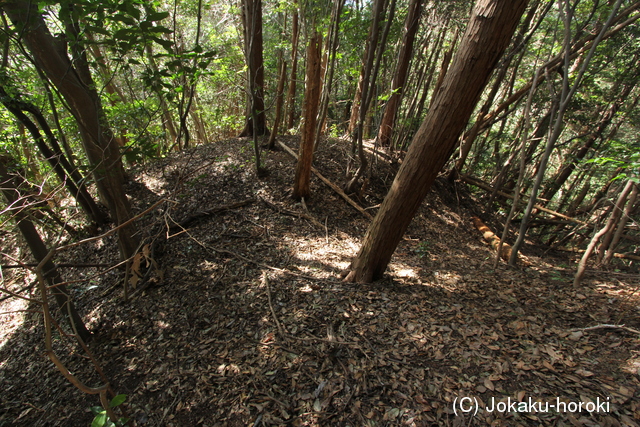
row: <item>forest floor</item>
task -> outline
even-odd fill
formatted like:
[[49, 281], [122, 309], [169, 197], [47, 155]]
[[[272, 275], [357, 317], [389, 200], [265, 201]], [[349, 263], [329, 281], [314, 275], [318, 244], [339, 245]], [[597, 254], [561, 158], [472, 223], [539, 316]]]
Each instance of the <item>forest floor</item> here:
[[[185, 151], [131, 170], [130, 196], [136, 213], [163, 199], [172, 200], [137, 221], [145, 239], [157, 232], [168, 239], [151, 254], [164, 273], [148, 280], [149, 286], [124, 301], [121, 270], [97, 276], [98, 268], [62, 268], [65, 280], [88, 279], [71, 287], [77, 307], [95, 336], [88, 345], [101, 364], [115, 391], [127, 395], [126, 410], [137, 426], [429, 426], [504, 425], [603, 426], [640, 425], [640, 334], [620, 328], [579, 329], [602, 324], [621, 324], [640, 330], [640, 278], [620, 264], [608, 271], [589, 270], [580, 288], [572, 287], [575, 254], [549, 252], [530, 241], [523, 250], [526, 261], [513, 270], [501, 262], [494, 270], [492, 251], [470, 220], [477, 214], [495, 231], [499, 224], [464, 184], [438, 180], [396, 251], [384, 280], [369, 285], [344, 283], [338, 278], [358, 249], [370, 221], [314, 176], [307, 212], [289, 196], [296, 162], [283, 151], [263, 153], [269, 176], [258, 180], [253, 171], [251, 144], [248, 139], [231, 139]], [[62, 376], [44, 354], [42, 315], [25, 300], [5, 299], [1, 304], [0, 335], [0, 426], [89, 426], [93, 417], [88, 409], [99, 404], [98, 397], [83, 394]], [[61, 253], [58, 263], [114, 263], [118, 253], [113, 236]], [[87, 385], [100, 386], [100, 379], [82, 353], [58, 337], [54, 346], [68, 368]], [[314, 164], [332, 181], [341, 184], [346, 155], [339, 139], [322, 144]], [[370, 185], [358, 202], [365, 208], [380, 204], [396, 169], [378, 160]], [[6, 269], [4, 285], [15, 291], [34, 281], [33, 275]], [[281, 139], [296, 150], [297, 138], [285, 137]], [[27, 250], [16, 244], [12, 253], [18, 258]], [[190, 218], [186, 231], [174, 226]], [[238, 201], [247, 203], [215, 212]]]

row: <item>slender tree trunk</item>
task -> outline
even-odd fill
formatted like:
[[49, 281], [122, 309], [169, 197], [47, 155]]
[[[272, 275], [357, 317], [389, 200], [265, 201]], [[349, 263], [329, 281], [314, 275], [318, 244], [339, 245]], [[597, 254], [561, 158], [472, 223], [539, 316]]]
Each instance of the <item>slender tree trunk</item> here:
[[279, 53], [279, 74], [276, 97], [276, 108], [275, 117], [272, 130], [267, 145], [269, 150], [274, 150], [277, 135], [282, 119], [282, 113], [284, 101], [284, 88], [286, 81], [287, 62], [284, 59], [282, 50]]
[[[530, 81], [520, 88], [485, 116], [479, 128], [484, 129], [492, 123], [497, 117], [511, 106], [522, 99], [526, 95], [533, 84], [538, 85], [545, 79], [545, 74], [541, 74], [536, 82]], [[610, 21], [609, 30], [602, 36], [602, 40], [612, 37], [623, 29], [640, 19], [640, 14], [636, 14], [628, 19], [629, 15], [640, 7], [640, 2], [635, 2], [621, 11]], [[570, 48], [569, 59], [574, 59], [579, 57], [591, 49], [598, 34], [596, 33], [588, 33], [582, 38], [574, 42]], [[541, 68], [546, 68], [550, 75], [563, 68], [565, 57], [564, 53], [560, 53], [545, 63]]]
[[578, 265], [573, 284], [575, 286], [580, 285], [583, 276], [586, 269], [586, 264], [594, 250], [600, 239], [612, 230], [618, 222], [619, 219], [628, 196], [631, 191], [634, 184], [632, 180], [629, 180], [620, 194], [613, 208], [610, 218], [602, 229], [593, 236]]
[[[81, 76], [85, 73], [75, 70], [69, 59], [59, 47], [56, 41], [49, 31], [35, 3], [25, 0], [6, 0], [2, 6], [20, 33], [25, 44], [30, 51], [37, 66], [43, 70], [65, 99], [77, 122], [85, 150], [101, 197], [107, 205], [112, 216], [119, 225], [127, 221], [132, 217], [129, 202], [124, 190], [125, 176], [119, 150], [102, 109], [100, 99], [92, 83], [83, 80], [91, 76]], [[130, 257], [136, 252], [138, 244], [135, 225], [132, 223], [118, 230], [118, 240], [121, 257], [125, 259]]]
[[55, 142], [55, 138], [40, 112], [33, 106], [16, 100], [9, 97], [3, 86], [0, 86], [0, 95], [3, 105], [28, 129], [45, 160], [49, 163], [61, 182], [82, 208], [87, 216], [95, 224], [99, 226], [103, 225], [107, 222], [107, 218], [97, 205], [85, 187], [79, 174], [68, 162], [61, 151], [57, 143], [52, 144], [53, 149], [47, 145], [36, 125], [22, 112], [25, 110], [37, 113], [40, 124], [51, 141]]
[[304, 123], [294, 184], [293, 193], [293, 197], [297, 200], [303, 198], [307, 199], [310, 195], [310, 183], [311, 169], [313, 157], [315, 132], [321, 87], [321, 61], [322, 35], [314, 29], [314, 33], [311, 37], [307, 49], [307, 60], [305, 86], [304, 116]]
[[294, 127], [295, 115], [295, 102], [297, 79], [298, 50], [299, 36], [298, 11], [297, 0], [294, 0], [295, 9], [292, 15], [292, 39], [291, 62], [291, 72], [290, 76], [286, 102], [287, 120], [287, 129], [291, 129]]
[[621, 221], [624, 217], [628, 200], [632, 197], [631, 209], [637, 195], [637, 187], [633, 181], [629, 180], [625, 186], [613, 209], [609, 221], [611, 225], [603, 236], [602, 241], [598, 247], [596, 259], [597, 263], [601, 263], [607, 251], [612, 248], [611, 243], [614, 237], [616, 229], [622, 225], [623, 229], [625, 224]]
[[411, 0], [405, 22], [405, 32], [401, 49], [398, 58], [398, 64], [391, 88], [391, 96], [387, 103], [378, 133], [378, 143], [382, 146], [390, 146], [391, 134], [395, 125], [396, 115], [405, 92], [405, 88], [413, 51], [413, 46], [415, 38], [419, 25], [422, 3], [423, 0]]
[[[0, 187], [9, 205], [15, 210], [14, 217], [22, 234], [30, 249], [36, 261], [40, 262], [48, 255], [49, 251], [45, 245], [32, 222], [28, 219], [26, 207], [26, 199], [21, 198], [19, 190], [20, 184], [15, 177], [9, 175], [8, 167], [12, 160], [0, 154]], [[70, 298], [67, 290], [60, 277], [55, 265], [52, 261], [48, 261], [42, 268], [63, 317], [67, 319], [72, 329], [83, 341], [87, 341], [91, 336]]]
[[260, 136], [269, 134], [266, 125], [266, 119], [264, 97], [264, 73], [263, 50], [262, 11], [262, 0], [243, 0], [243, 22], [245, 26], [245, 54], [247, 59], [248, 69], [248, 84], [250, 104], [250, 113], [247, 118], [245, 129], [241, 132], [240, 136], [249, 136], [254, 134]]
[[[616, 230], [609, 244], [605, 245], [604, 240], [599, 253], [599, 258], [602, 258], [602, 264], [609, 264], [614, 254], [614, 252], [620, 241], [624, 233], [624, 229], [632, 214], [638, 197], [638, 185], [632, 182], [632, 189], [630, 195], [628, 196], [628, 200], [621, 217], [617, 225]], [[606, 245], [606, 254], [605, 251], [605, 247]], [[604, 253], [604, 256], [600, 255]]]
[[[163, 125], [166, 129], [170, 137], [169, 146], [171, 149], [178, 141], [178, 136], [172, 115], [167, 106], [164, 94], [162, 92], [159, 88], [153, 88], [158, 100], [159, 100], [163, 123]], [[153, 53], [153, 49], [151, 43], [148, 43], [145, 47], [146, 54], [151, 70], [155, 75], [159, 76], [159, 70]], [[162, 147], [161, 147], [158, 154], [162, 153]]]
[[347, 271], [345, 281], [370, 282], [381, 277], [385, 270], [397, 245], [439, 172], [446, 163], [457, 140], [467, 123], [492, 71], [508, 44], [527, 4], [527, 0], [479, 0], [472, 13], [461, 45], [426, 118], [411, 144], [407, 155], [390, 189], [366, 235], [359, 253]]
[[[573, 96], [580, 85], [585, 72], [593, 56], [596, 47], [603, 38], [615, 15], [623, 0], [617, 0], [609, 17], [593, 43], [587, 57], [582, 61], [581, 66], [571, 85], [569, 83], [569, 77], [568, 72], [564, 72], [562, 83], [562, 91], [559, 98], [557, 114], [553, 128], [548, 140], [544, 155], [541, 159], [539, 170], [533, 187], [531, 191], [530, 199], [522, 219], [521, 225], [517, 239], [512, 248], [511, 256], [509, 261], [510, 265], [514, 265], [517, 259], [518, 252], [524, 240], [533, 207], [537, 200], [538, 191], [543, 179], [549, 157], [554, 146], [564, 128], [564, 115]], [[568, 71], [571, 54], [571, 16], [569, 0], [564, 0], [563, 10], [564, 26], [564, 69]]]
[[430, 105], [432, 105], [441, 87], [449, 67], [452, 56], [454, 52], [458, 37], [459, 33], [456, 30], [454, 38], [449, 50], [445, 53], [438, 77], [433, 92]]
[[379, 28], [380, 22], [384, 14], [385, 0], [375, 0], [374, 5], [374, 18], [371, 24], [369, 41], [368, 46], [363, 64], [363, 68], [360, 101], [358, 109], [358, 118], [352, 142], [352, 147], [357, 147], [358, 157], [360, 161], [359, 167], [345, 187], [345, 192], [350, 193], [354, 193], [361, 177], [364, 176], [368, 163], [363, 146], [363, 140], [364, 124], [369, 107], [373, 92], [382, 54], [384, 50], [390, 26], [395, 10], [396, 1], [392, 0], [389, 9], [389, 17], [383, 31], [382, 39], [378, 43], [379, 35]]
[[340, 17], [345, 1], [346, 0], [335, 0], [333, 11], [333, 16], [330, 34], [327, 39], [327, 50], [326, 55], [328, 63], [328, 67], [325, 74], [320, 103], [320, 110], [318, 116], [318, 121], [316, 127], [315, 146], [313, 151], [317, 150], [321, 135], [326, 121], [333, 80], [334, 75], [337, 49], [339, 44], [339, 31]]

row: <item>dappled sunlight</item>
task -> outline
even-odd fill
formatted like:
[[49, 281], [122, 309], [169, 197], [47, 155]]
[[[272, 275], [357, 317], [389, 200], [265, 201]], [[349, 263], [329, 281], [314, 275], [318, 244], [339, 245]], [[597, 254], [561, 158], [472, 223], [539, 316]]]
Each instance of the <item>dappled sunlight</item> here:
[[160, 197], [164, 196], [166, 191], [164, 187], [165, 187], [165, 181], [156, 177], [146, 173], [139, 174], [139, 180], [151, 191], [155, 194]]
[[[252, 176], [249, 153], [220, 154], [248, 143], [236, 140], [219, 146], [203, 146], [192, 152], [178, 154], [179, 164], [152, 165], [144, 172], [154, 180], [142, 180], [133, 199], [143, 207], [163, 192], [178, 188], [177, 204], [166, 211], [177, 223], [203, 211], [249, 199], [246, 204], [214, 212], [189, 223], [185, 232], [170, 236], [156, 256], [165, 277], [125, 304], [120, 300], [122, 275], [104, 276], [90, 292], [79, 293], [81, 299], [112, 287], [111, 299], [93, 299], [82, 311], [98, 334], [95, 353], [109, 361], [105, 372], [132, 400], [131, 413], [140, 420], [155, 414], [156, 422], [163, 418], [163, 408], [169, 408], [173, 425], [190, 425], [210, 418], [212, 405], [220, 409], [218, 417], [253, 422], [262, 416], [275, 426], [298, 417], [304, 425], [332, 425], [325, 415], [357, 407], [365, 418], [382, 419], [440, 411], [454, 391], [483, 395], [492, 391], [511, 396], [523, 387], [543, 387], [546, 383], [529, 372], [546, 369], [545, 362], [560, 370], [559, 360], [583, 361], [580, 352], [588, 343], [565, 343], [564, 336], [541, 332], [550, 327], [563, 331], [590, 322], [582, 314], [588, 310], [604, 321], [619, 312], [620, 301], [638, 304], [629, 288], [604, 280], [590, 285], [594, 291], [569, 292], [544, 272], [512, 271], [501, 264], [494, 270], [492, 251], [475, 229], [460, 227], [466, 214], [440, 202], [436, 193], [421, 209], [397, 249], [383, 279], [370, 285], [344, 283], [339, 276], [359, 250], [369, 221], [317, 181], [307, 210], [290, 198], [288, 177], [296, 166], [280, 151], [264, 157], [273, 174], [261, 181]], [[616, 355], [619, 341], [593, 340], [588, 345], [609, 350], [608, 357], [631, 372], [638, 363], [632, 354]], [[587, 304], [591, 298], [601, 298], [598, 310]]]
[[[6, 344], [7, 345], [16, 331], [24, 324], [26, 317], [29, 313], [26, 312], [29, 306], [29, 302], [25, 300], [16, 298], [10, 298], [0, 303], [0, 325], [3, 325], [0, 328], [0, 352]], [[2, 369], [5, 361], [0, 361], [0, 369]], [[0, 295], [5, 295], [3, 292]]]

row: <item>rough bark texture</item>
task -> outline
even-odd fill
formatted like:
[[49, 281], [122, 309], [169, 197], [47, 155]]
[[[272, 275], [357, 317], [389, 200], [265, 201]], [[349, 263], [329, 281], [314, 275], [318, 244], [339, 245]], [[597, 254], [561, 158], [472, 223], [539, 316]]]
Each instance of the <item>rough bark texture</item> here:
[[422, 0], [411, 0], [405, 24], [405, 33], [401, 50], [398, 59], [398, 66], [391, 87], [392, 94], [387, 103], [378, 133], [378, 141], [381, 146], [389, 146], [392, 131], [395, 124], [396, 114], [403, 96], [413, 50], [413, 45], [419, 24], [422, 2]]
[[293, 129], [295, 117], [295, 100], [296, 90], [297, 66], [298, 60], [297, 55], [299, 36], [298, 13], [297, 6], [297, 2], [293, 1], [297, 9], [293, 12], [292, 21], [292, 37], [291, 60], [291, 71], [288, 90], [286, 99], [287, 119], [287, 129]]
[[294, 184], [293, 195], [294, 199], [307, 198], [310, 196], [310, 183], [311, 167], [313, 158], [315, 130], [316, 126], [321, 86], [321, 54], [322, 38], [321, 34], [315, 32], [309, 42], [307, 49], [307, 66], [305, 84], [304, 123]]
[[447, 161], [457, 140], [467, 123], [486, 83], [499, 58], [506, 48], [527, 4], [527, 0], [479, 0], [474, 9], [461, 45], [438, 91], [434, 95], [434, 101], [428, 114], [413, 140], [406, 157], [377, 215], [368, 230], [361, 249], [347, 272], [345, 280], [357, 282], [370, 282], [382, 276], [397, 245], [439, 172]]
[[[112, 217], [120, 224], [131, 218], [131, 209], [124, 190], [125, 176], [118, 146], [108, 125], [102, 109], [100, 99], [92, 82], [86, 80], [87, 76], [81, 77], [82, 73], [77, 71], [64, 51], [60, 49], [56, 40], [49, 31], [35, 3], [25, 0], [4, 1], [2, 7], [15, 25], [25, 44], [31, 53], [36, 64], [59, 90], [77, 121], [84, 148], [102, 200], [107, 204]], [[137, 248], [137, 241], [134, 236], [136, 230], [133, 223], [118, 230], [118, 242], [122, 258], [127, 258], [133, 255]]]
[[[264, 98], [264, 74], [263, 51], [262, 12], [262, 0], [243, 0], [243, 19], [245, 35], [245, 54], [247, 59], [248, 69], [250, 108], [245, 128], [239, 136], [262, 135], [268, 135], [266, 124]], [[256, 123], [252, 123], [254, 115], [256, 118]]]
[[279, 54], [279, 74], [276, 97], [276, 112], [272, 131], [267, 145], [270, 150], [275, 150], [275, 142], [282, 118], [282, 113], [284, 101], [284, 88], [286, 81], [286, 77], [287, 63], [284, 59], [282, 51]]

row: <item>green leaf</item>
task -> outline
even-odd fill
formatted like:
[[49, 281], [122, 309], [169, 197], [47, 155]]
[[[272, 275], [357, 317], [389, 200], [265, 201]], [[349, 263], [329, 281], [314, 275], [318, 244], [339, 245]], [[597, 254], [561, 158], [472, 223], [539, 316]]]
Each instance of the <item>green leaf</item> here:
[[159, 21], [164, 19], [168, 17], [169, 16], [169, 12], [153, 12], [155, 13], [151, 13], [147, 16], [147, 20], [152, 21]]
[[131, 39], [130, 30], [125, 28], [126, 29], [121, 29], [115, 32], [113, 36], [116, 40], [127, 40]]
[[113, 19], [117, 21], [122, 22], [128, 25], [136, 25], [136, 21], [129, 16], [128, 16], [121, 14], [114, 14]]
[[153, 40], [157, 43], [161, 45], [163, 47], [168, 51], [171, 52], [172, 50], [172, 45], [173, 45], [172, 41], [164, 40], [159, 38], [155, 38], [154, 36]]
[[100, 406], [95, 406], [90, 408], [92, 413], [95, 415], [97, 415], [103, 412], [106, 412], [103, 410], [105, 409]]
[[126, 394], [121, 394], [116, 396], [111, 400], [111, 401], [109, 405], [112, 408], [122, 404], [126, 400], [127, 396]]
[[155, 27], [151, 27], [148, 31], [151, 33], [162, 33], [169, 34], [174, 32], [170, 29], [162, 26], [153, 26]]
[[106, 411], [103, 411], [103, 412], [97, 415], [94, 419], [91, 425], [91, 427], [104, 427], [107, 421], [107, 418]]

